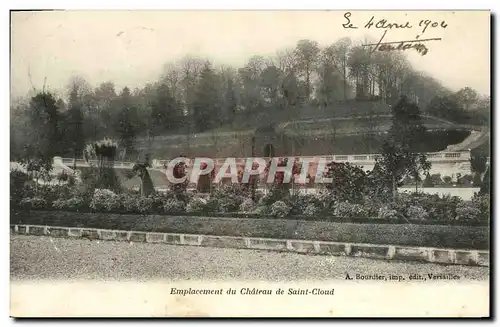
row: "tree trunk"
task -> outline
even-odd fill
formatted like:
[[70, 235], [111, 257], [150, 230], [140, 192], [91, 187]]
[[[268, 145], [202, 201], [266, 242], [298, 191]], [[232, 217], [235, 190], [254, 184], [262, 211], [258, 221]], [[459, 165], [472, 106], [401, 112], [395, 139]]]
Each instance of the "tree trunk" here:
[[392, 177], [392, 184], [393, 200], [396, 201], [397, 199], [397, 188], [396, 179], [394, 175]]

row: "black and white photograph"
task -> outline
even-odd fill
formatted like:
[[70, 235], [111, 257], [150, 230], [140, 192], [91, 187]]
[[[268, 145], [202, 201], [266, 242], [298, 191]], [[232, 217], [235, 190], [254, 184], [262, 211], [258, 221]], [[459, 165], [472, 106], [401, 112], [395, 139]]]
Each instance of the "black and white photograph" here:
[[452, 318], [490, 318], [491, 176], [491, 12], [487, 10], [432, 11], [307, 10], [10, 10], [10, 316], [14, 318], [67, 317], [119, 317], [164, 318], [207, 317]]

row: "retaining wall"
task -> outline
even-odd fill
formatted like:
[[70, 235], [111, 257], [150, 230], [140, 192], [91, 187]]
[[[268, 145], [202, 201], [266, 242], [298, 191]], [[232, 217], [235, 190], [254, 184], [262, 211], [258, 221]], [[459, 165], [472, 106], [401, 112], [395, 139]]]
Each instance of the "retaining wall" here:
[[212, 247], [251, 249], [294, 252], [299, 253], [359, 257], [376, 259], [414, 261], [447, 264], [452, 264], [482, 266], [489, 266], [490, 257], [488, 251], [448, 249], [441, 249], [425, 247], [412, 247], [393, 245], [382, 245], [300, 240], [291, 240], [245, 237], [241, 237], [164, 233], [100, 229], [29, 225], [11, 225], [11, 232], [17, 234], [58, 237], [96, 239], [97, 240], [157, 243]]
[[11, 214], [10, 220], [12, 225], [33, 225], [56, 226], [149, 232], [214, 235], [223, 236], [265, 238], [296, 240], [309, 240], [348, 243], [385, 244], [409, 246], [443, 248], [483, 250], [489, 249], [489, 226], [459, 226], [408, 224], [369, 223], [319, 221], [261, 218], [233, 218], [209, 217], [153, 215], [114, 214], [108, 213], [85, 213], [58, 211], [24, 211]]

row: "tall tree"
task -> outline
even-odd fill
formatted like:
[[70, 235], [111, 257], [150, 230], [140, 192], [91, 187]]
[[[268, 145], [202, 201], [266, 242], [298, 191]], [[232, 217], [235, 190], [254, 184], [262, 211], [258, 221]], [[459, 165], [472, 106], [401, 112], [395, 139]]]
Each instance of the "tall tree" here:
[[163, 132], [171, 132], [177, 129], [180, 125], [183, 115], [182, 110], [172, 91], [167, 84], [162, 83], [156, 86], [154, 97], [151, 103], [152, 108], [151, 113], [153, 119], [151, 132], [155, 135], [157, 135]]
[[483, 155], [474, 155], [470, 157], [471, 171], [474, 174], [473, 179], [473, 185], [477, 187], [477, 186], [481, 186], [482, 182], [481, 176], [485, 171], [487, 167], [487, 157]]
[[94, 127], [96, 130], [96, 135], [91, 138], [95, 141], [99, 140], [105, 137], [110, 137], [110, 134], [114, 134], [114, 125], [118, 116], [117, 96], [114, 83], [108, 81], [100, 84], [93, 92], [96, 106], [96, 111], [98, 119], [97, 121], [93, 121]]
[[328, 108], [335, 102], [341, 99], [345, 99], [347, 95], [345, 90], [343, 90], [347, 85], [343, 79], [338, 67], [337, 67], [335, 50], [334, 46], [329, 46], [322, 50], [317, 70], [318, 74], [318, 79], [316, 91], [316, 98], [319, 105]]
[[334, 66], [342, 76], [343, 84], [343, 89], [342, 87], [344, 101], [346, 101], [348, 97], [348, 59], [349, 53], [352, 43], [351, 38], [345, 37], [340, 39], [332, 45], [330, 49], [332, 57], [334, 61]]
[[408, 175], [415, 177], [419, 176], [420, 172], [428, 172], [432, 166], [425, 155], [421, 150], [422, 142], [426, 130], [422, 123], [418, 106], [403, 96], [397, 104], [392, 107], [392, 124], [387, 138], [384, 142], [381, 151], [382, 156], [376, 160], [390, 181], [391, 181], [393, 198], [397, 198], [397, 188], [400, 184], [402, 179]]
[[479, 95], [476, 91], [469, 87], [465, 87], [456, 92], [455, 95], [454, 95], [458, 103], [466, 110], [472, 109], [473, 106], [477, 103], [479, 99]]
[[50, 171], [54, 155], [59, 155], [62, 148], [62, 142], [63, 138], [60, 132], [61, 122], [61, 117], [56, 104], [56, 100], [51, 93], [44, 92], [38, 94], [31, 99], [28, 110], [29, 142], [25, 145], [24, 154], [21, 159], [27, 166], [28, 170], [38, 171], [43, 168], [47, 171]]
[[277, 109], [280, 105], [280, 84], [283, 78], [283, 73], [276, 66], [272, 65], [265, 68], [261, 73], [261, 79], [260, 84], [261, 84], [265, 102], [267, 102], [272, 108]]
[[295, 49], [298, 67], [298, 69], [301, 74], [305, 79], [306, 97], [309, 101], [311, 94], [312, 89], [311, 82], [311, 77], [316, 68], [317, 63], [319, 58], [318, 57], [320, 50], [318, 43], [315, 41], [304, 39], [297, 42], [296, 49]]
[[200, 79], [196, 89], [195, 98], [193, 108], [194, 110], [193, 115], [195, 125], [200, 132], [219, 126], [220, 120], [220, 108], [219, 104], [220, 102], [219, 93], [217, 87], [219, 79], [213, 70], [210, 63], [207, 62], [200, 75]]
[[78, 94], [78, 88], [74, 87], [70, 93], [69, 102], [69, 108], [67, 112], [66, 121], [65, 131], [66, 133], [65, 138], [69, 143], [69, 148], [75, 161], [74, 162], [74, 169], [76, 169], [76, 159], [82, 155], [84, 149], [85, 143], [84, 133], [83, 128], [84, 118], [82, 110], [82, 105], [79, 99]]
[[236, 79], [237, 79], [236, 73], [233, 69], [225, 68], [221, 72], [221, 88], [222, 86], [221, 95], [222, 104], [221, 113], [221, 119], [223, 123], [228, 124], [232, 124], [237, 114], [238, 109], [239, 99]]
[[133, 105], [133, 103], [129, 88], [125, 87], [122, 91], [120, 95], [117, 100], [117, 104], [119, 108], [118, 114], [118, 118], [115, 124], [115, 130], [117, 134], [122, 147], [125, 149], [125, 153], [129, 155], [134, 152], [134, 144], [137, 134], [137, 113], [136, 109]]
[[350, 49], [349, 57], [347, 63], [349, 70], [349, 74], [355, 84], [356, 96], [357, 99], [365, 99], [368, 95], [370, 91], [368, 83], [368, 77], [370, 76], [371, 54], [369, 50], [361, 46], [355, 46]]

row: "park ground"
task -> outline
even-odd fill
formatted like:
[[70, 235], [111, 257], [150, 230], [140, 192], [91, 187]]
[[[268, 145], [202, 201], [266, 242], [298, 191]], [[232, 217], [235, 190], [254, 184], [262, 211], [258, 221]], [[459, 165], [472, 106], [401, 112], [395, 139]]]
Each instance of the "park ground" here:
[[459, 276], [460, 280], [489, 281], [489, 267], [480, 267], [377, 260], [361, 258], [326, 256], [254, 250], [181, 246], [157, 244], [55, 238], [39, 236], [10, 235], [10, 272], [12, 281], [45, 280], [156, 280], [160, 279], [184, 281], [191, 280], [235, 280], [281, 282], [321, 280], [345, 280], [347, 272], [351, 275], [400, 275], [406, 278], [412, 274], [451, 274]]

